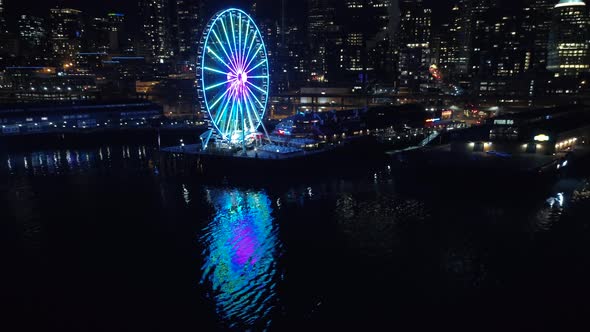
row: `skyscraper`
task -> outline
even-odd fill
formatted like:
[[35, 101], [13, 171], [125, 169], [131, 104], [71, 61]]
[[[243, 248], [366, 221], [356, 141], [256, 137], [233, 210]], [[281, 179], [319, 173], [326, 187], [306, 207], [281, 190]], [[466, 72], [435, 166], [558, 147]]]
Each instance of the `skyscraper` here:
[[[346, 41], [352, 41], [354, 44], [354, 36], [362, 37], [362, 43], [360, 51], [360, 59], [356, 60], [357, 68], [360, 63], [363, 75], [361, 77], [364, 83], [378, 79], [393, 82], [394, 78], [392, 74], [393, 70], [393, 50], [392, 43], [394, 30], [393, 17], [394, 12], [393, 5], [391, 0], [366, 0], [353, 6], [348, 6], [348, 10], [354, 13], [353, 16], [356, 21], [345, 29], [349, 33], [347, 37], [353, 36], [352, 39], [347, 38]], [[350, 59], [355, 59], [354, 53]], [[352, 63], [350, 69], [355, 67]]]
[[123, 33], [125, 15], [118, 13], [110, 13], [105, 17], [99, 17], [91, 18], [87, 23], [85, 30], [86, 35], [84, 49], [89, 52], [114, 53], [120, 52], [125, 41], [125, 37]]
[[82, 20], [82, 12], [78, 10], [65, 8], [55, 8], [50, 10], [50, 26], [51, 46], [55, 60], [60, 64], [72, 62], [76, 59], [77, 55], [80, 51], [81, 47], [81, 42], [84, 31]]
[[418, 91], [421, 83], [428, 78], [428, 70], [431, 60], [430, 50], [432, 17], [432, 10], [425, 7], [422, 0], [405, 0], [400, 3], [401, 19], [398, 39], [399, 51], [399, 62], [398, 66], [400, 87], [414, 92]]
[[498, 20], [497, 12], [500, 11], [499, 0], [472, 0], [471, 10], [465, 14], [470, 16], [472, 33], [471, 42], [471, 48], [469, 64], [470, 64], [469, 73], [473, 76], [479, 75], [482, 68], [486, 63], [487, 53], [491, 50], [493, 34], [495, 26]]
[[469, 63], [471, 51], [472, 25], [471, 14], [471, 0], [457, 0], [452, 7], [449, 23], [444, 25], [441, 30], [440, 39], [440, 66], [444, 75], [451, 81], [455, 81], [469, 72]]
[[202, 2], [199, 0], [175, 0], [175, 9], [173, 12], [173, 24], [175, 32], [175, 43], [174, 48], [180, 61], [195, 61], [198, 49], [198, 46], [203, 19]]
[[[343, 1], [333, 1], [329, 7], [327, 24], [323, 27], [324, 38], [326, 47], [325, 55], [326, 59], [327, 79], [332, 82], [337, 81], [351, 82], [358, 81], [364, 83], [374, 79], [378, 76], [385, 77], [392, 72], [393, 65], [392, 56], [393, 51], [391, 44], [394, 25], [391, 21], [392, 13], [392, 0], [347, 0]], [[390, 80], [393, 81], [393, 75], [389, 75]]]
[[4, 15], [4, 6], [3, 1], [5, 0], [0, 0], [0, 33], [5, 33], [6, 31], [6, 21]]
[[[306, 29], [302, 27], [296, 21], [292, 20], [286, 24], [284, 36], [285, 36], [285, 45], [280, 51], [285, 53], [280, 55], [281, 60], [285, 64], [281, 64], [283, 71], [283, 77], [279, 77], [278, 84], [278, 89], [280, 93], [294, 87], [304, 84], [309, 79], [308, 63], [306, 55], [308, 51], [307, 49], [309, 45], [306, 42]], [[277, 80], [274, 79], [270, 82], [275, 81]]]
[[547, 65], [547, 55], [549, 35], [551, 29], [552, 19], [552, 11], [554, 6], [555, 0], [527, 0], [524, 10], [523, 25], [523, 32], [525, 35], [527, 52], [529, 52], [530, 62], [529, 68], [536, 71], [541, 70], [545, 70]]
[[84, 41], [83, 49], [88, 52], [93, 52], [108, 53], [110, 49], [109, 32], [109, 23], [106, 18], [102, 17], [95, 17], [89, 19], [86, 24], [85, 33], [86, 37]]
[[106, 18], [108, 24], [109, 42], [109, 47], [111, 52], [120, 52], [126, 45], [125, 22], [125, 15], [120, 13], [109, 13]]
[[521, 29], [522, 25], [518, 11], [505, 10], [499, 9], [491, 9], [488, 15], [493, 19], [490, 30], [486, 32], [484, 41], [486, 42], [481, 47], [478, 77], [512, 77], [520, 75], [525, 70], [526, 58], [526, 49], [523, 44], [524, 36]]
[[335, 24], [334, 21], [335, 9], [331, 0], [308, 0], [307, 32], [309, 44], [309, 71], [311, 80], [321, 82], [325, 81], [327, 73], [327, 61], [326, 57], [327, 47], [327, 35], [326, 33], [330, 26]]
[[169, 10], [169, 2], [166, 0], [140, 0], [139, 5], [141, 25], [141, 35], [139, 49], [141, 53], [147, 57], [150, 62], [155, 63], [165, 63], [173, 54], [171, 46], [171, 28]]
[[586, 5], [582, 0], [562, 0], [554, 7], [552, 27], [550, 34], [548, 52], [548, 69], [557, 75], [570, 76], [576, 76], [583, 72], [588, 72], [590, 69], [590, 41], [589, 34], [590, 22]]
[[42, 18], [29, 15], [21, 15], [18, 20], [18, 31], [21, 42], [25, 43], [27, 47], [32, 48], [36, 48], [40, 47], [44, 43], [46, 36], [46, 30], [44, 25], [44, 21]]

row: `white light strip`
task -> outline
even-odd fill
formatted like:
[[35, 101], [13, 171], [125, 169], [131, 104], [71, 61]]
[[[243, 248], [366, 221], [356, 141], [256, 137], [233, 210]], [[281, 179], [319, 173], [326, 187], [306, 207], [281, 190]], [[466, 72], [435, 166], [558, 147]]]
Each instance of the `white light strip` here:
[[554, 8], [566, 7], [571, 6], [585, 6], [587, 5], [583, 2], [576, 2], [572, 3], [560, 3], [556, 5], [555, 6]]

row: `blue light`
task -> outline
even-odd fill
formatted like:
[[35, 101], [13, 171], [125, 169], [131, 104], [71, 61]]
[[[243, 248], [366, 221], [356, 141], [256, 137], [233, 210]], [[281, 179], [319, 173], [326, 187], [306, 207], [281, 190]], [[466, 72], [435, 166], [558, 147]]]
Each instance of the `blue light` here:
[[[202, 43], [200, 68], [199, 93], [202, 97], [212, 129], [225, 139], [230, 139], [236, 135], [241, 136], [235, 141], [241, 141], [248, 135], [256, 132], [262, 123], [268, 102], [269, 72], [269, 65], [266, 49], [260, 31], [250, 16], [243, 11], [235, 8], [231, 8], [217, 13], [209, 24]], [[225, 75], [225, 80], [216, 75]], [[254, 91], [260, 95], [254, 95]]]
[[136, 56], [116, 56], [111, 58], [114, 60], [144, 60], [145, 58], [146, 57]]
[[203, 273], [201, 283], [211, 287], [210, 291], [220, 318], [230, 326], [243, 330], [267, 325], [270, 321], [269, 314], [278, 301], [276, 291], [278, 275], [276, 264], [282, 247], [278, 237], [278, 227], [272, 216], [271, 201], [264, 192], [245, 191], [237, 190], [207, 190], [207, 198], [215, 211], [213, 219], [205, 229], [200, 241], [205, 246], [204, 255]]

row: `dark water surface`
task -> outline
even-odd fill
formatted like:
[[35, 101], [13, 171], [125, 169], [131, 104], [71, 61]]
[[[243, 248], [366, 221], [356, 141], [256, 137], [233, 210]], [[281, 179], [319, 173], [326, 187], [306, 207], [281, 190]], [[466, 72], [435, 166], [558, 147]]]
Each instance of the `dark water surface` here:
[[135, 142], [127, 145], [106, 144], [100, 147], [0, 152], [0, 171], [1, 309], [0, 331], [87, 331], [334, 330], [446, 330], [499, 331], [588, 330], [590, 315], [590, 171], [583, 167], [574, 168], [547, 190], [514, 187], [482, 188], [476, 179], [456, 179], [471, 184], [456, 188], [453, 178], [440, 183], [411, 182], [389, 169], [387, 163], [359, 170], [356, 174], [312, 177], [308, 179], [237, 186], [231, 181], [166, 174], [158, 169], [153, 145]]

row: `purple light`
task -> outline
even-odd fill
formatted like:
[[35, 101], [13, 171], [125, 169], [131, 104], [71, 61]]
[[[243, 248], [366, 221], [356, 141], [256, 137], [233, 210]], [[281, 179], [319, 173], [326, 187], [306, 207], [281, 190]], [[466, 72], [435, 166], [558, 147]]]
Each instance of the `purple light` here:
[[255, 232], [250, 225], [246, 225], [246, 226], [239, 230], [232, 241], [234, 245], [232, 245], [235, 250], [235, 254], [231, 261], [241, 269], [245, 264], [249, 263], [253, 265], [258, 261], [258, 257], [255, 254], [257, 245], [258, 245]]
[[202, 74], [198, 87], [202, 94], [204, 105], [208, 113], [211, 125], [220, 135], [222, 139], [234, 143], [238, 143], [250, 133], [256, 132], [262, 122], [268, 101], [269, 76], [268, 61], [266, 51], [261, 33], [252, 18], [240, 10], [231, 8], [216, 14], [208, 26], [200, 53], [202, 57], [200, 70]]
[[246, 95], [246, 85], [248, 81], [248, 71], [249, 67], [245, 66], [242, 60], [238, 59], [239, 60], [233, 59], [230, 63], [231, 71], [227, 73], [228, 88], [234, 98], [240, 98]]

